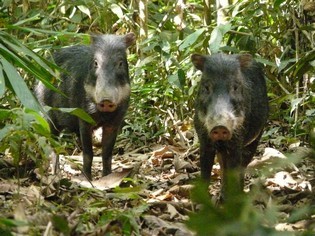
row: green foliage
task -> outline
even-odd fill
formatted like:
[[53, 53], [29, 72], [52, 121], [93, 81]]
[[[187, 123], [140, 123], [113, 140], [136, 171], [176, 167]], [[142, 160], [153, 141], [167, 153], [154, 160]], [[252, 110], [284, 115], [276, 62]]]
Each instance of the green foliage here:
[[23, 222], [16, 220], [9, 219], [1, 217], [0, 218], [0, 234], [4, 236], [9, 236], [13, 235], [12, 233], [12, 229], [16, 227], [23, 226], [21, 227], [28, 225], [24, 222]]
[[[289, 0], [282, 1], [268, 1], [264, 4], [259, 1], [240, 1], [234, 6], [230, 8], [231, 16], [230, 22], [232, 26], [233, 31], [228, 34], [228, 44], [237, 48], [242, 51], [247, 51], [257, 55], [259, 61], [266, 65], [265, 69], [268, 80], [268, 89], [270, 100], [271, 115], [269, 119], [279, 121], [280, 125], [272, 128], [276, 132], [268, 136], [275, 140], [274, 145], [295, 143], [298, 140], [308, 142], [305, 139], [310, 124], [309, 120], [314, 118], [314, 113], [312, 108], [314, 104], [314, 89], [313, 82], [314, 70], [313, 63], [315, 54], [313, 48], [314, 43], [311, 35], [313, 30], [307, 11], [301, 12], [299, 7], [305, 7], [297, 2]], [[282, 137], [281, 141], [278, 136]]]
[[[52, 52], [60, 47], [80, 43], [88, 44], [88, 33], [124, 33], [133, 30], [138, 36], [137, 45], [129, 50], [130, 73], [132, 78], [132, 92], [131, 103], [121, 135], [127, 137], [136, 145], [142, 145], [165, 138], [172, 141], [176, 134], [175, 124], [179, 121], [190, 120], [193, 116], [194, 93], [200, 76], [193, 68], [189, 58], [192, 53], [214, 53], [218, 52], [233, 53], [250, 52], [257, 60], [265, 65], [270, 103], [270, 123], [263, 137], [272, 145], [288, 147], [292, 143], [301, 142], [314, 144], [314, 118], [315, 114], [314, 75], [314, 62], [315, 58], [312, 17], [304, 8], [304, 3], [292, 0], [262, 1], [238, 1], [226, 8], [226, 18], [220, 25], [214, 17], [207, 18], [205, 1], [196, 0], [178, 1], [146, 1], [146, 13], [139, 7], [145, 1], [102, 1], [98, 0], [70, 1], [41, 0], [23, 1], [5, 0], [0, 3], [0, 90], [1, 104], [0, 121], [1, 126], [0, 135], [1, 144], [0, 153], [9, 150], [17, 165], [23, 158], [31, 158], [40, 166], [50, 151], [59, 146], [51, 139], [48, 125], [38, 113], [41, 109], [30, 90], [34, 84], [34, 80], [41, 80], [48, 88], [55, 89], [52, 85], [58, 78], [54, 71], [56, 67], [47, 60]], [[263, 223], [266, 215], [251, 208], [248, 199], [240, 193], [235, 193], [235, 199], [228, 200], [223, 208], [218, 208], [211, 204], [204, 186], [197, 184], [194, 200], [204, 206], [199, 213], [191, 217], [190, 226], [202, 234], [233, 235], [233, 230], [245, 234], [275, 234], [267, 227], [274, 222]], [[133, 231], [138, 233], [134, 217], [141, 213], [119, 211], [113, 210], [103, 214], [100, 224], [118, 218], [126, 227], [126, 234]], [[66, 225], [60, 232], [69, 233]], [[210, 9], [213, 14], [218, 9]], [[274, 216], [270, 208], [270, 216]], [[235, 205], [239, 206], [235, 212]], [[219, 228], [224, 224], [224, 229]]]
[[[224, 204], [218, 206], [211, 202], [208, 192], [208, 185], [201, 181], [195, 182], [195, 187], [192, 191], [192, 200], [199, 205], [201, 209], [196, 213], [192, 214], [186, 224], [199, 235], [216, 235], [220, 236], [237, 235], [245, 236], [250, 235], [294, 235], [287, 232], [280, 233], [271, 227], [275, 224], [276, 213], [273, 208], [276, 206], [270, 205], [262, 212], [252, 206], [251, 198], [234, 186], [228, 189], [228, 194], [233, 197], [225, 199]], [[233, 180], [233, 175], [230, 175], [230, 180]]]
[[0, 122], [1, 126], [0, 135], [0, 140], [1, 144], [0, 148], [0, 152], [8, 151], [12, 157], [16, 167], [18, 168], [21, 161], [31, 159], [43, 171], [46, 163], [47, 167], [47, 161], [46, 157], [49, 157], [54, 148], [60, 146], [51, 137], [48, 123], [43, 117], [33, 110], [25, 109], [15, 108], [10, 110], [2, 109], [0, 111]]
[[[306, 141], [310, 121], [314, 116], [314, 86], [312, 86], [312, 77], [314, 73], [312, 62], [315, 56], [311, 31], [312, 27], [307, 19], [303, 21], [295, 16], [306, 12], [300, 12], [298, 3], [292, 0], [280, 1], [239, 1], [227, 8], [225, 20], [218, 25], [214, 18], [205, 26], [204, 2], [198, 1], [187, 1], [183, 6], [176, 2], [164, 1], [148, 1], [143, 15], [140, 6], [143, 2], [99, 1], [95, 0], [79, 1], [74, 4], [70, 1], [59, 2], [53, 1], [24, 1], [23, 5], [17, 5], [9, 0], [4, 2], [1, 10], [4, 28], [10, 34], [22, 40], [24, 44], [40, 54], [47, 56], [50, 49], [54, 50], [61, 46], [79, 43], [88, 43], [88, 36], [80, 33], [124, 33], [132, 30], [138, 34], [138, 45], [130, 50], [129, 56], [131, 75], [133, 79], [131, 105], [123, 133], [139, 144], [158, 139], [165, 134], [166, 139], [174, 136], [174, 121], [192, 117], [194, 92], [198, 81], [198, 77], [190, 62], [190, 53], [247, 52], [255, 55], [258, 61], [264, 63], [268, 80], [271, 111], [271, 120], [276, 120], [280, 123], [269, 130], [268, 136], [275, 145], [289, 144], [298, 140]], [[10, 63], [39, 78], [51, 88], [52, 75], [44, 74], [50, 72], [49, 68], [31, 55], [28, 49], [15, 46], [15, 52], [21, 52], [32, 59], [28, 62], [21, 63], [21, 53], [4, 53], [3, 47], [1, 53], [6, 56], [14, 54], [9, 58], [3, 57]], [[0, 93], [4, 93], [4, 85], [10, 88], [9, 80], [6, 75], [11, 68], [4, 62], [7, 73], [3, 70], [5, 82], [0, 83]], [[21, 91], [25, 90], [25, 86], [16, 85], [11, 90], [21, 97]], [[22, 97], [22, 104], [36, 108], [34, 101]], [[12, 45], [15, 40], [1, 36]], [[14, 72], [14, 78], [18, 78], [17, 83], [23, 82]], [[32, 96], [25, 91], [24, 95], [29, 98]], [[29, 84], [28, 76], [24, 76], [27, 84]]]
[[[17, 69], [18, 67], [32, 75], [36, 76], [40, 79], [44, 78], [49, 78], [55, 74], [48, 65], [53, 65], [49, 63], [43, 58], [39, 56], [20, 42], [6, 32], [0, 31], [0, 56], [1, 54], [0, 63], [0, 98], [4, 95], [6, 87], [7, 88], [14, 93], [25, 107], [38, 111], [41, 109], [38, 103], [29, 89], [26, 83]], [[49, 87], [54, 88], [48, 83], [46, 83]], [[44, 83], [47, 80], [43, 79]]]

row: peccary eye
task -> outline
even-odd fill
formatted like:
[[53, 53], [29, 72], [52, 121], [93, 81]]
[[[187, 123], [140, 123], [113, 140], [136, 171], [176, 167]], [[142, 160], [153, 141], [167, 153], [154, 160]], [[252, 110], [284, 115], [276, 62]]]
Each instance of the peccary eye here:
[[119, 60], [117, 64], [117, 67], [122, 67], [123, 65], [123, 60]]
[[204, 85], [203, 88], [205, 92], [210, 93], [211, 93], [211, 86], [209, 85]]
[[98, 66], [99, 68], [98, 63], [96, 59], [94, 61], [94, 68], [98, 68]]
[[233, 91], [237, 91], [239, 88], [240, 87], [236, 84], [234, 84], [233, 87]]

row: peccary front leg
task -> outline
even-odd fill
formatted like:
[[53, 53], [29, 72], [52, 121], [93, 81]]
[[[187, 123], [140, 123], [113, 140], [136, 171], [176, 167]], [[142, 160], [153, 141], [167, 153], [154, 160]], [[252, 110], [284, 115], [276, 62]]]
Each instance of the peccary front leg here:
[[211, 175], [212, 169], [214, 162], [215, 155], [216, 151], [211, 143], [212, 142], [208, 139], [204, 139], [200, 140], [200, 160], [201, 176], [203, 180], [210, 182]]
[[104, 125], [102, 128], [103, 132], [102, 133], [102, 154], [103, 172], [103, 176], [105, 176], [111, 173], [112, 167], [111, 169], [112, 157], [112, 153], [116, 139], [118, 132], [118, 128], [114, 126], [110, 126]]
[[92, 138], [92, 129], [90, 125], [89, 125], [85, 122], [80, 120], [79, 122], [80, 138], [81, 143], [83, 152], [83, 171], [87, 178], [90, 180], [92, 179], [91, 169], [92, 167], [93, 157]]
[[227, 191], [231, 191], [233, 189], [238, 192], [242, 191], [243, 187], [243, 172], [241, 164], [242, 154], [241, 141], [237, 141], [236, 143], [228, 145], [224, 148], [219, 150], [217, 155], [220, 164], [221, 172], [221, 200], [226, 200], [227, 195]]

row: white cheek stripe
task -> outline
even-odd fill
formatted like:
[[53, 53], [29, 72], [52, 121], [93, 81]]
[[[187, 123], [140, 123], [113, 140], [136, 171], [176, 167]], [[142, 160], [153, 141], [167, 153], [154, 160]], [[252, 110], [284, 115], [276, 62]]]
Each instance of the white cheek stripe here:
[[92, 97], [94, 102], [97, 103], [101, 102], [102, 99], [107, 98], [118, 104], [123, 100], [129, 97], [131, 92], [131, 89], [129, 84], [125, 84], [124, 86], [115, 87], [113, 86], [109, 86], [105, 84], [104, 87], [106, 89], [100, 90], [100, 89], [90, 85], [84, 85], [84, 88], [87, 94], [91, 97]]
[[209, 134], [215, 126], [225, 126], [233, 135], [233, 131], [237, 130], [238, 129], [243, 126], [244, 121], [244, 117], [242, 114], [238, 117], [237, 117], [232, 113], [234, 112], [226, 111], [222, 111], [222, 112], [218, 114], [214, 114], [214, 113], [208, 111], [206, 115], [201, 112], [198, 113], [199, 118], [201, 122], [207, 130]]

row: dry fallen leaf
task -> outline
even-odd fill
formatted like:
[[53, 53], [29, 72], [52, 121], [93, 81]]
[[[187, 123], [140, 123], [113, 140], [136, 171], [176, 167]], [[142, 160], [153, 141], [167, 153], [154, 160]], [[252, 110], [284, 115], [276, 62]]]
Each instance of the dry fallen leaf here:
[[[21, 203], [20, 202], [14, 210], [14, 219], [18, 221], [23, 222], [26, 224], [28, 221], [25, 212], [24, 204]], [[21, 235], [28, 233], [29, 229], [29, 226], [25, 225], [21, 225], [17, 227], [18, 233]]]
[[170, 147], [168, 145], [163, 147], [162, 148], [157, 150], [152, 153], [152, 156], [156, 158], [173, 158], [174, 156], [174, 154]]
[[131, 172], [133, 169], [131, 168], [129, 169], [123, 169], [122, 171], [118, 172], [114, 172], [97, 180], [89, 182], [84, 178], [82, 176], [73, 178], [73, 181], [77, 182], [82, 186], [90, 188], [95, 188], [100, 190], [104, 190], [117, 187], [118, 186], [119, 186], [123, 179], [127, 177]]

